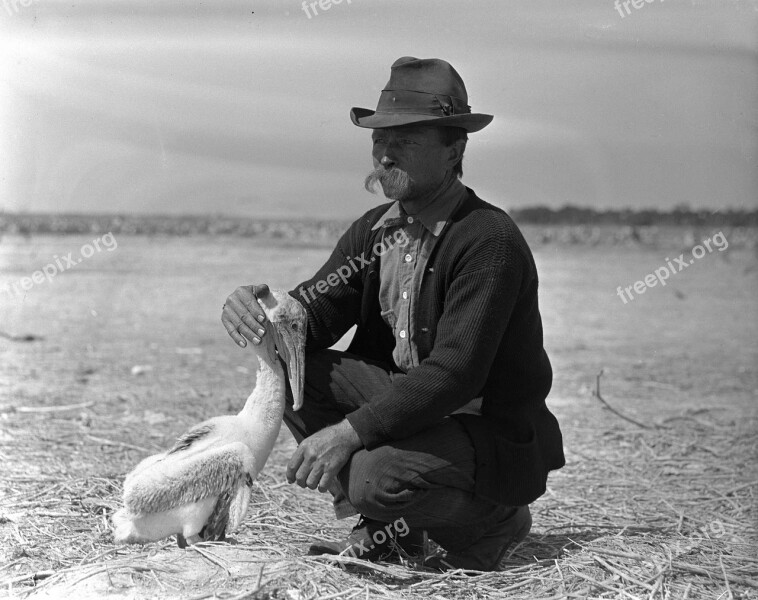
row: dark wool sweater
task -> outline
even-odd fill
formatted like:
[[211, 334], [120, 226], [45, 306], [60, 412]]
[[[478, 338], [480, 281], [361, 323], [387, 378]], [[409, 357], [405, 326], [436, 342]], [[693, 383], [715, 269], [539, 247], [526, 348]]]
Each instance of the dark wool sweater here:
[[[538, 306], [538, 279], [533, 257], [517, 226], [504, 211], [481, 200], [469, 189], [467, 199], [450, 219], [430, 257], [415, 309], [416, 336], [420, 365], [396, 380], [391, 389], [347, 416], [367, 449], [412, 435], [434, 425], [476, 397], [482, 396], [482, 416], [463, 414], [453, 415], [469, 430], [477, 455], [476, 493], [508, 505], [527, 505], [545, 492], [548, 471], [565, 465], [559, 425], [544, 403], [552, 383], [552, 370], [543, 346], [542, 324]], [[334, 344], [354, 324], [359, 325], [348, 351], [393, 365], [392, 353], [395, 343], [392, 331], [382, 319], [379, 301], [379, 275], [382, 229], [370, 230], [389, 207], [389, 202], [372, 209], [355, 221], [340, 239], [328, 260], [315, 276], [289, 293], [302, 302], [308, 314], [307, 351], [322, 350]]]

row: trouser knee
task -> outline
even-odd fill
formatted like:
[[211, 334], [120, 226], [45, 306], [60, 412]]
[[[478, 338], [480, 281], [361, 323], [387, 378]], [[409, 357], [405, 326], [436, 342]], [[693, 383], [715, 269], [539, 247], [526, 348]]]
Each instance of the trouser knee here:
[[371, 451], [361, 450], [355, 453], [349, 462], [339, 475], [339, 481], [349, 501], [358, 512], [370, 518], [386, 521], [393, 521], [404, 516], [410, 503], [414, 500], [415, 494], [424, 492], [411, 487], [404, 479], [402, 465], [393, 447], [380, 447]]

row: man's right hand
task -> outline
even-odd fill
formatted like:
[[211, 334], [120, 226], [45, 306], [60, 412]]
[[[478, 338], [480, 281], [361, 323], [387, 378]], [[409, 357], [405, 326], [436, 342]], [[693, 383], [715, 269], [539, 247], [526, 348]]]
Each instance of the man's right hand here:
[[221, 320], [228, 333], [239, 346], [246, 347], [248, 340], [254, 344], [260, 344], [262, 336], [265, 335], [265, 314], [257, 301], [257, 297], [269, 295], [269, 287], [265, 284], [259, 285], [243, 286], [239, 287], [227, 298], [223, 308]]

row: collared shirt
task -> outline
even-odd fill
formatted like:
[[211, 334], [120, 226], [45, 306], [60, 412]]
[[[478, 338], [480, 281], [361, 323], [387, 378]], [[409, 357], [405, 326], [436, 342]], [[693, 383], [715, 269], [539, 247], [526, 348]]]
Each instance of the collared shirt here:
[[406, 372], [419, 365], [414, 312], [422, 279], [432, 251], [449, 218], [467, 195], [466, 189], [460, 181], [456, 180], [413, 216], [407, 214], [399, 201], [395, 201], [371, 229], [383, 228], [383, 238], [391, 240], [402, 240], [393, 244], [387, 244], [389, 250], [381, 256], [379, 300], [383, 319], [392, 330], [395, 337], [394, 362], [401, 369]]
[[[468, 194], [465, 186], [457, 179], [434, 199], [414, 215], [407, 214], [399, 201], [395, 201], [371, 229], [383, 228], [383, 239], [388, 240], [402, 240], [393, 244], [387, 243], [388, 251], [381, 256], [379, 300], [382, 318], [392, 330], [395, 338], [393, 357], [395, 364], [406, 373], [419, 365], [419, 355], [416, 340], [419, 333], [415, 320], [415, 315], [422, 279], [427, 269], [429, 258], [450, 217], [465, 200]], [[481, 399], [477, 398], [459, 411], [480, 414]]]

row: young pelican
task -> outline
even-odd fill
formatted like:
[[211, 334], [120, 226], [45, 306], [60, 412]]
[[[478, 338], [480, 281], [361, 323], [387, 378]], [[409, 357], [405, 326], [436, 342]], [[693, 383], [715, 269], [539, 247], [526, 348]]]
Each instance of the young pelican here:
[[117, 543], [147, 543], [175, 534], [180, 547], [200, 541], [224, 539], [226, 531], [237, 527], [246, 515], [253, 481], [264, 465], [273, 448], [279, 432], [284, 412], [286, 383], [284, 370], [279, 360], [280, 355], [287, 366], [295, 411], [301, 407], [303, 394], [306, 313], [300, 303], [281, 290], [271, 290], [268, 295], [258, 300], [270, 323], [260, 345], [251, 347], [257, 352], [258, 364], [255, 388], [239, 414], [212, 418], [195, 426], [181, 436], [169, 451], [146, 458], [127, 476], [124, 485], [124, 507], [114, 514], [114, 538]]

